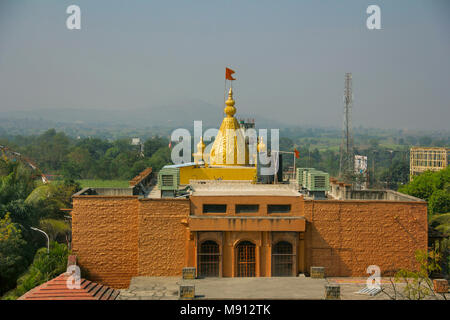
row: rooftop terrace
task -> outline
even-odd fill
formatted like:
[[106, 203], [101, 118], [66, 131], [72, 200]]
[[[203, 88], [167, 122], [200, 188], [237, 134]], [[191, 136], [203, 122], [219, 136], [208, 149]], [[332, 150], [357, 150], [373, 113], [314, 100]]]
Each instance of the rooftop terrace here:
[[[299, 193], [299, 185], [295, 183], [287, 183], [271, 184], [253, 183], [249, 181], [215, 180], [189, 180], [189, 186], [183, 185], [179, 187], [184, 190], [183, 196], [260, 196], [302, 196], [306, 199], [314, 199], [315, 197], [308, 194], [304, 194], [304, 190]], [[424, 200], [391, 190], [374, 189], [362, 190], [354, 190], [351, 185], [341, 182], [334, 178], [330, 178], [330, 188], [322, 198], [317, 198], [320, 200], [358, 200], [419, 202]], [[85, 188], [73, 195], [80, 196], [86, 195], [97, 196], [130, 196], [135, 195], [147, 198], [161, 198], [161, 192], [155, 182], [151, 169], [148, 169], [142, 173], [130, 182], [130, 187], [126, 188]]]
[[339, 200], [369, 200], [392, 201], [404, 201], [408, 202], [412, 201], [419, 202], [423, 202], [423, 200], [418, 198], [395, 191], [391, 190], [377, 189], [355, 190], [348, 184], [340, 182], [333, 178], [330, 178], [330, 189], [328, 192], [328, 198]]
[[244, 181], [217, 181], [211, 180], [207, 181], [195, 180], [191, 180], [190, 185], [192, 188], [192, 196], [237, 196], [241, 195], [252, 196], [300, 196], [300, 193], [296, 189], [294, 184], [256, 184]]

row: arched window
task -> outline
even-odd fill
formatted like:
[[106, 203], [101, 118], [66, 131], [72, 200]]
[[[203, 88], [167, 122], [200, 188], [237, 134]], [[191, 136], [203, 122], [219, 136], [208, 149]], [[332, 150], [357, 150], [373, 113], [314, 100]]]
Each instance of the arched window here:
[[200, 277], [218, 277], [219, 275], [220, 256], [219, 245], [214, 241], [208, 240], [201, 243], [199, 250], [198, 256], [199, 274]]
[[238, 244], [236, 248], [237, 259], [237, 277], [254, 277], [255, 275], [256, 264], [255, 249], [255, 245], [248, 241], [243, 241]]
[[293, 276], [293, 271], [294, 259], [293, 248], [292, 244], [286, 241], [280, 241], [273, 246], [272, 255], [272, 276]]

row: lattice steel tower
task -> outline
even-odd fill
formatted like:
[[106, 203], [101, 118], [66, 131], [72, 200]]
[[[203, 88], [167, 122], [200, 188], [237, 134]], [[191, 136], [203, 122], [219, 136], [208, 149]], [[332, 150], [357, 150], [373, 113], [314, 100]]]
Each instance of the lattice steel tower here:
[[340, 158], [339, 177], [348, 183], [353, 183], [354, 167], [354, 155], [353, 140], [351, 120], [351, 115], [353, 99], [352, 88], [352, 73], [346, 73], [345, 76], [344, 103], [344, 114], [343, 127], [342, 140], [340, 148]]

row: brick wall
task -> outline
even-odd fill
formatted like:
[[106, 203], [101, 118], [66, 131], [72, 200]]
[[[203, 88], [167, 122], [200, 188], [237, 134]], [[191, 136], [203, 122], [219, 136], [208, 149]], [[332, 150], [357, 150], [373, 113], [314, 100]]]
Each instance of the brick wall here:
[[124, 197], [79, 196], [73, 198], [72, 225], [72, 243], [73, 251], [77, 256], [79, 265], [88, 271], [87, 279], [117, 288], [127, 287], [132, 276], [137, 275], [138, 269], [138, 208], [139, 202], [137, 198], [132, 196]]
[[186, 250], [185, 246], [186, 242], [186, 226], [182, 224], [183, 220], [187, 219], [190, 209], [190, 201], [185, 199], [147, 199], [140, 201], [139, 230], [139, 262], [138, 273], [142, 276], [176, 276], [181, 275], [182, 269], [184, 267]]
[[[146, 199], [140, 200], [133, 196], [75, 196], [73, 200], [72, 220], [73, 250], [77, 256], [80, 266], [88, 270], [90, 274], [84, 275], [91, 280], [116, 288], [127, 288], [131, 277], [139, 275], [146, 276], [179, 276], [184, 266], [193, 265], [195, 258], [194, 238], [187, 228], [188, 218], [192, 206], [193, 211], [199, 211], [203, 202], [198, 196], [190, 199]], [[306, 231], [304, 237], [306, 271], [311, 266], [324, 266], [327, 276], [367, 276], [366, 269], [370, 264], [378, 265], [384, 271], [401, 268], [415, 268], [414, 252], [418, 249], [427, 249], [427, 208], [425, 202], [367, 201], [304, 201], [299, 197], [292, 199], [287, 198], [282, 201], [290, 202], [294, 201], [291, 215], [300, 215], [306, 218]], [[235, 203], [259, 203], [263, 206], [276, 200], [271, 197], [260, 199], [241, 197], [214, 197], [210, 203], [221, 201], [231, 205]], [[258, 215], [268, 215], [264, 211]], [[299, 268], [303, 269], [301, 262]]]
[[417, 268], [414, 257], [415, 251], [419, 249], [425, 250], [427, 246], [427, 208], [424, 202], [418, 203], [379, 201], [305, 201], [305, 216], [307, 220], [306, 233], [306, 252], [307, 270], [312, 266], [324, 266], [327, 276], [368, 276], [365, 269], [370, 265], [378, 265], [383, 272], [400, 268]]

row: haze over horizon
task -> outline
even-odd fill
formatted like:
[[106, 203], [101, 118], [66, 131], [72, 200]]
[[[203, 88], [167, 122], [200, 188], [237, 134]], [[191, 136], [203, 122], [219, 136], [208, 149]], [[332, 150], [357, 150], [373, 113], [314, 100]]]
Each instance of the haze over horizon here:
[[[342, 123], [344, 78], [345, 72], [353, 72], [353, 126], [427, 130], [447, 130], [450, 117], [450, 3], [445, 1], [303, 1], [226, 1], [167, 1], [155, 3], [136, 1], [51, 1], [41, 2], [4, 0], [0, 5], [0, 117], [15, 114], [38, 115], [49, 110], [67, 111], [76, 109], [85, 115], [91, 109], [104, 111], [105, 122], [118, 110], [130, 119], [161, 119], [154, 114], [181, 121], [188, 116], [221, 120], [223, 107], [225, 66], [236, 70], [234, 85], [237, 115], [273, 120], [278, 123], [340, 127]], [[81, 30], [67, 30], [66, 25], [66, 9], [71, 3], [81, 7]], [[366, 9], [371, 3], [381, 7], [381, 30], [367, 30], [366, 25]], [[142, 109], [148, 114], [135, 114]]]

